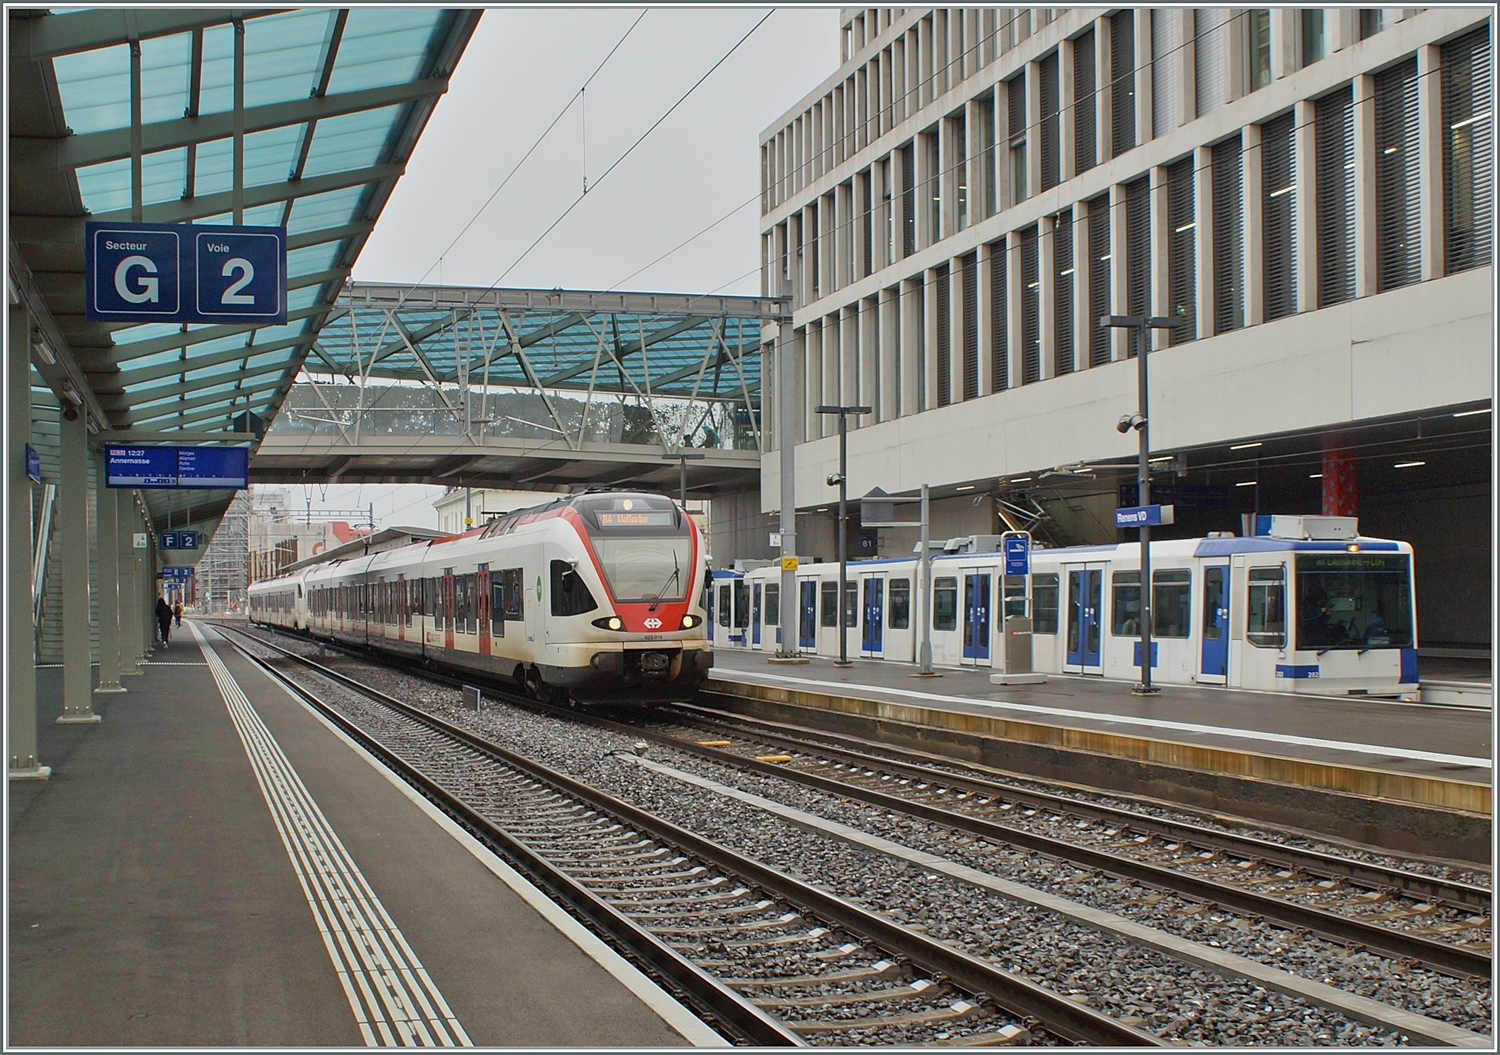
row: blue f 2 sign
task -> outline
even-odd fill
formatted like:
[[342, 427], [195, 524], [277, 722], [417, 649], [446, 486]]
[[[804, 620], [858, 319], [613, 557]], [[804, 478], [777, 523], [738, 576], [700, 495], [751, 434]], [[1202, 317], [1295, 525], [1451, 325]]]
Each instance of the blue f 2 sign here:
[[214, 322], [252, 321], [279, 325], [286, 322], [286, 228], [148, 224], [110, 224], [86, 223], [87, 318], [105, 321]]

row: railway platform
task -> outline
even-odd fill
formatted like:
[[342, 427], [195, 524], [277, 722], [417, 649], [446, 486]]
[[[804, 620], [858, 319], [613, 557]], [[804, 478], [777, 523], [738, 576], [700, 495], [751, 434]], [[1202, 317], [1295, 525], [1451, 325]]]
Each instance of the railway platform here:
[[654, 1047], [724, 1044], [719, 1036], [530, 885], [237, 653], [210, 625], [188, 620], [119, 695], [95, 695], [96, 724], [52, 724], [61, 709], [61, 670], [39, 669], [40, 757], [53, 768], [50, 780], [9, 782], [10, 931], [8, 1045], [44, 1047], [283, 1047], [395, 1045]]
[[806, 663], [771, 663], [766, 652], [717, 650], [708, 685], [709, 699], [796, 724], [810, 717], [822, 727], [985, 762], [998, 768], [1104, 787], [1301, 827], [1395, 849], [1448, 846], [1454, 858], [1489, 860], [1493, 780], [1492, 714], [1488, 709], [1248, 691], [1209, 687], [1163, 686], [1158, 696], [1133, 696], [1128, 682], [1050, 673], [1042, 684], [992, 685], [989, 668], [939, 668], [940, 677], [915, 677], [911, 665], [856, 658], [844, 669], [828, 658], [809, 656]]

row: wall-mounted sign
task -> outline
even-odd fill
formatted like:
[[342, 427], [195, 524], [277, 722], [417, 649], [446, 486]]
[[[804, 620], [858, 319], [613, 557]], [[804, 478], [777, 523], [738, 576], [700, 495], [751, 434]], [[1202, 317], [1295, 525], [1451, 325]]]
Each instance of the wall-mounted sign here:
[[133, 547], [136, 549], [147, 549], [149, 545], [148, 537], [147, 533], [133, 533]]
[[35, 482], [41, 483], [41, 465], [39, 453], [29, 444], [25, 444], [25, 448], [27, 476]]
[[105, 446], [107, 486], [117, 488], [168, 489], [242, 489], [248, 486], [248, 447], [194, 447], [130, 446], [109, 444]]
[[86, 317], [103, 321], [228, 323], [254, 321], [269, 325], [286, 323], [286, 232], [284, 227], [110, 223], [86, 222]]
[[1173, 524], [1175, 511], [1172, 505], [1154, 505], [1123, 507], [1115, 509], [1115, 524], [1117, 528], [1125, 528]]
[[199, 535], [198, 531], [185, 530], [183, 531], [170, 531], [161, 533], [159, 541], [160, 548], [165, 550], [172, 549], [195, 550], [199, 547]]
[[161, 569], [158, 575], [159, 578], [171, 580], [183, 580], [195, 578], [195, 568], [191, 566], [168, 566]]

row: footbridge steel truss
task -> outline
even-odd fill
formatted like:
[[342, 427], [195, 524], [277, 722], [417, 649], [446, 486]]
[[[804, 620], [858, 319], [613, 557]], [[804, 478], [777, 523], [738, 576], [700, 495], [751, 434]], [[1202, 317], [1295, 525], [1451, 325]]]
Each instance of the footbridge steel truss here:
[[257, 452], [251, 477], [266, 482], [415, 482], [528, 489], [626, 484], [675, 490], [684, 463], [690, 489], [701, 494], [756, 488], [763, 442], [760, 422], [762, 343], [772, 341], [787, 303], [773, 298], [683, 294], [348, 284], [319, 333], [298, 380]]

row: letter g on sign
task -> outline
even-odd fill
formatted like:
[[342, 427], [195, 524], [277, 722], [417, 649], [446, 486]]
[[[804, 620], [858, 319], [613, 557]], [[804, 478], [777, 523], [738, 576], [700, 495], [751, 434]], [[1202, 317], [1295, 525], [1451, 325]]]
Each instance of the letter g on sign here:
[[116, 267], [114, 278], [115, 288], [120, 297], [130, 303], [139, 304], [149, 302], [156, 303], [159, 299], [159, 278], [142, 276], [138, 279], [141, 289], [137, 291], [130, 288], [130, 272], [135, 268], [140, 267], [149, 275], [155, 275], [158, 269], [150, 258], [140, 255], [132, 255], [122, 260]]

